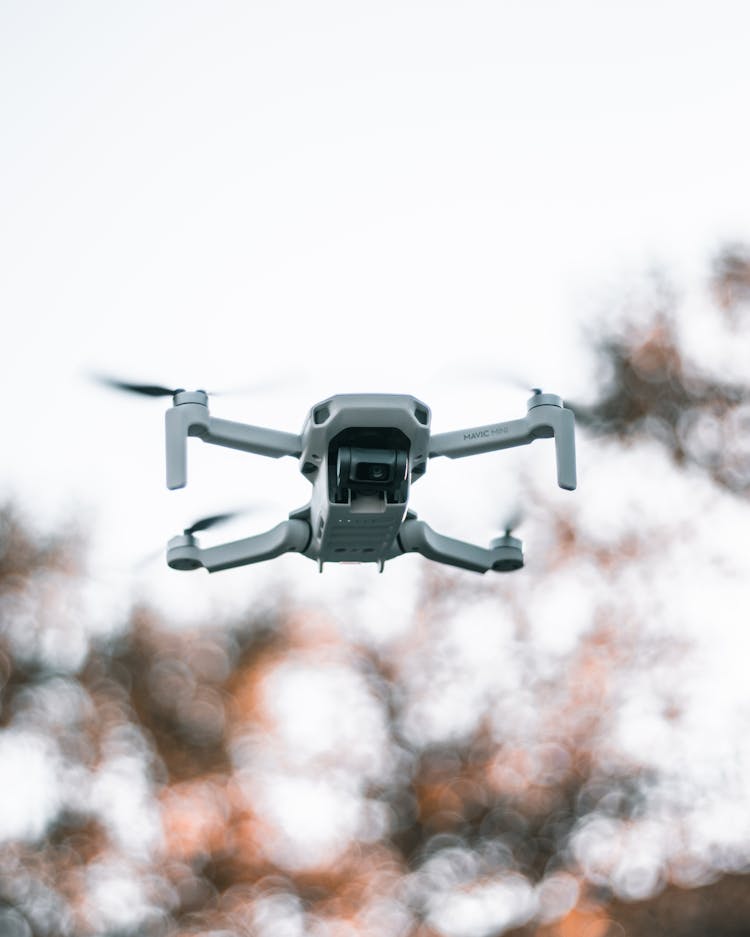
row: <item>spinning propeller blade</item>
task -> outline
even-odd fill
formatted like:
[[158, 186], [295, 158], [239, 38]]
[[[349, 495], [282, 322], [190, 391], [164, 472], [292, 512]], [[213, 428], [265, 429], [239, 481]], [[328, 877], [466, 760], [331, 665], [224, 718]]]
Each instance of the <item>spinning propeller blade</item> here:
[[[122, 380], [103, 374], [92, 374], [91, 378], [99, 384], [114, 390], [150, 397], [170, 397], [185, 389], [181, 387], [177, 388], [171, 388], [167, 386], [139, 383]], [[286, 378], [278, 377], [234, 387], [224, 388], [206, 392], [211, 396], [239, 396], [269, 393], [289, 385], [290, 381]]]
[[495, 381], [517, 389], [526, 393], [541, 394], [543, 391], [541, 387], [532, 385], [532, 381], [529, 379], [528, 375], [505, 369], [499, 369], [491, 371], [487, 375], [488, 378]]
[[[189, 535], [210, 529], [236, 517], [253, 513], [257, 510], [257, 506], [251, 506], [247, 508], [204, 517], [197, 520], [192, 524], [184, 529], [183, 534]], [[159, 549], [141, 558], [136, 565], [135, 569], [143, 569], [164, 555], [164, 548]]]
[[509, 511], [501, 521], [500, 525], [505, 535], [511, 535], [514, 530], [524, 521], [524, 512], [520, 506], [517, 506]]
[[513, 533], [514, 529], [522, 523], [524, 514], [519, 504], [508, 511], [500, 523], [504, 534], [491, 540], [490, 545], [491, 549], [498, 551], [498, 556], [492, 568], [498, 572], [509, 572], [520, 569], [524, 566], [522, 543]]
[[93, 375], [93, 378], [96, 382], [113, 389], [139, 395], [153, 397], [164, 397], [173, 396], [184, 388], [170, 388], [160, 385], [145, 384], [129, 382], [121, 380], [105, 375]]
[[518, 389], [528, 394], [538, 395], [543, 393], [543, 389], [538, 386], [532, 386], [532, 383], [523, 376], [510, 372], [499, 371], [490, 376], [490, 378], [501, 384]]
[[207, 516], [198, 520], [188, 527], [182, 532], [186, 535], [191, 535], [198, 532], [207, 530], [211, 528], [236, 517], [245, 512], [241, 511], [234, 511], [225, 513]]
[[468, 367], [459, 367], [454, 370], [454, 377], [458, 377], [463, 381], [468, 378], [473, 381], [483, 381], [519, 390], [536, 395], [544, 392], [540, 386], [534, 386], [528, 376], [508, 368], [491, 365], [485, 365], [481, 364]]

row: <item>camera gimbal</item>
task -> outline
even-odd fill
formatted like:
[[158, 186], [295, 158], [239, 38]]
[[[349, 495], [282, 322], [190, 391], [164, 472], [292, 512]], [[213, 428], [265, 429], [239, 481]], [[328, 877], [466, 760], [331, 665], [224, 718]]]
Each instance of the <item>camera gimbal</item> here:
[[431, 560], [482, 573], [511, 571], [523, 567], [522, 543], [508, 531], [485, 548], [438, 534], [408, 508], [409, 487], [425, 473], [428, 460], [441, 456], [456, 458], [530, 444], [536, 439], [554, 438], [558, 486], [571, 491], [576, 487], [574, 416], [558, 396], [537, 391], [528, 401], [528, 414], [520, 419], [434, 435], [430, 433], [430, 408], [409, 395], [354, 394], [336, 395], [312, 407], [300, 435], [211, 417], [205, 391], [173, 391], [173, 405], [166, 413], [167, 488], [183, 488], [187, 481], [187, 438], [193, 435], [211, 444], [275, 458], [289, 456], [299, 460], [300, 470], [313, 486], [311, 501], [266, 533], [208, 548], [201, 548], [191, 528], [168, 543], [167, 562], [175, 570], [204, 568], [211, 572], [269, 560], [287, 552], [297, 552], [318, 562], [321, 571], [325, 562], [374, 562], [383, 570], [384, 562], [413, 551]]

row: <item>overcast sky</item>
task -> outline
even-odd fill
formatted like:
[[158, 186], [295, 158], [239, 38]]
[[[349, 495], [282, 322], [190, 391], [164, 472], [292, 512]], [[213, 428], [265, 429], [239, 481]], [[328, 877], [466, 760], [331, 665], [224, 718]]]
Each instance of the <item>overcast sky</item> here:
[[[248, 502], [257, 506], [257, 529], [270, 526], [307, 499], [308, 488], [292, 460], [272, 462], [193, 444], [190, 488], [169, 494], [163, 484], [162, 402], [123, 398], [85, 382], [90, 369], [152, 382], [211, 389], [277, 381], [252, 397], [215, 398], [213, 413], [298, 432], [309, 406], [332, 393], [363, 390], [415, 393], [431, 405], [435, 431], [523, 415], [525, 392], [475, 379], [495, 367], [562, 394], [579, 395], [589, 378], [580, 333], [599, 302], [655, 262], [695, 277], [720, 239], [750, 236], [750, 206], [746, 194], [749, 139], [744, 113], [750, 94], [746, 5], [740, 2], [414, 2], [382, 3], [222, 2], [5, 2], [0, 7], [0, 240], [3, 264], [0, 297], [6, 329], [1, 372], [6, 406], [1, 485], [49, 523], [62, 523], [74, 510], [93, 526], [97, 557], [112, 568], [126, 568], [197, 516]], [[466, 511], [447, 467], [434, 465], [419, 486], [425, 504], [440, 504], [444, 526]], [[488, 493], [488, 509], [512, 497], [513, 473], [525, 462], [505, 456], [501, 490]]]

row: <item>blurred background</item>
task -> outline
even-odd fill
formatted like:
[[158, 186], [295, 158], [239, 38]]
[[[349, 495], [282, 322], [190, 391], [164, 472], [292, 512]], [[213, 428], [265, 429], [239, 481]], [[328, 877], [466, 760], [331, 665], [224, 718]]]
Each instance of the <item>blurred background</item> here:
[[[0, 178], [5, 439], [0, 480], [0, 936], [220, 937], [745, 937], [750, 924], [750, 693], [747, 688], [750, 494], [750, 246], [747, 13], [742, 2], [615, 4], [530, 2], [276, 3], [9, 3], [0, 7]], [[193, 444], [186, 490], [164, 489], [163, 402], [121, 395], [93, 379], [98, 376], [209, 389], [213, 414], [297, 432], [312, 404], [336, 392], [415, 393], [431, 407], [435, 432], [523, 416], [531, 386], [562, 395], [578, 417], [579, 490], [557, 490], [550, 442], [458, 462], [436, 461], [412, 492], [411, 505], [439, 531], [485, 543], [515, 516], [526, 548], [526, 569], [492, 579], [403, 556], [379, 575], [367, 565], [318, 568], [299, 555], [210, 577], [168, 570], [161, 551], [168, 538], [205, 513], [245, 511], [205, 543], [267, 530], [309, 497], [296, 465]]]

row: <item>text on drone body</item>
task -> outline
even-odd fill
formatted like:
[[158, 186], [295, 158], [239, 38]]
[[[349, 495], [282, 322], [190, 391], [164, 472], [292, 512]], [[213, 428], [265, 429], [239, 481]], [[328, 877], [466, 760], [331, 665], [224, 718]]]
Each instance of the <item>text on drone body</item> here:
[[490, 437], [492, 435], [500, 435], [509, 433], [508, 427], [504, 426], [498, 426], [484, 429], [465, 432], [463, 438], [467, 440]]

